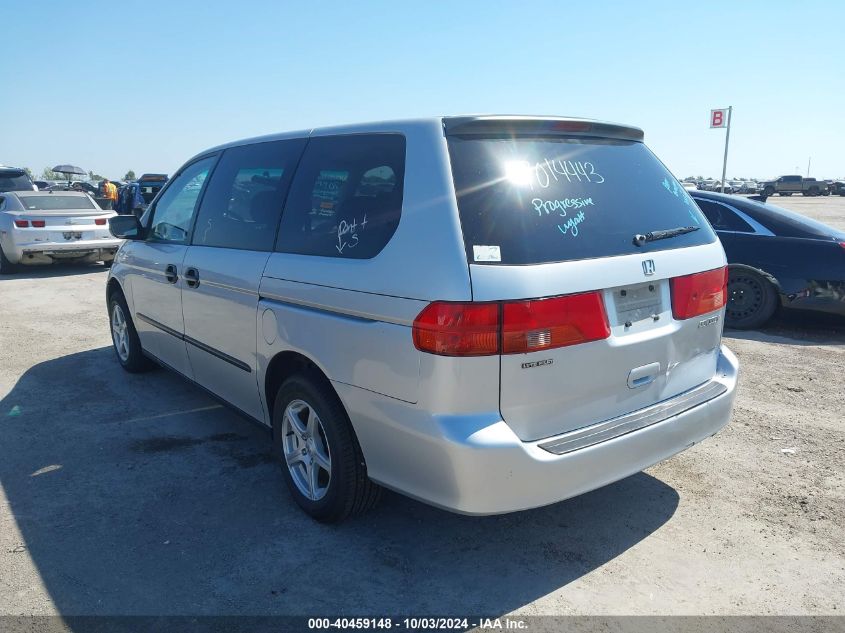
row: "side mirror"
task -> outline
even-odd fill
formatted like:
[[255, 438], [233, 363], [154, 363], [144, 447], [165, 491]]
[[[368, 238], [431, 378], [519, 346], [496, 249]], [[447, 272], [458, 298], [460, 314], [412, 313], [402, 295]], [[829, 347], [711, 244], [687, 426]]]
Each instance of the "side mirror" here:
[[121, 239], [136, 240], [144, 239], [143, 229], [139, 220], [135, 215], [118, 215], [113, 217], [109, 218], [109, 229], [113, 236]]

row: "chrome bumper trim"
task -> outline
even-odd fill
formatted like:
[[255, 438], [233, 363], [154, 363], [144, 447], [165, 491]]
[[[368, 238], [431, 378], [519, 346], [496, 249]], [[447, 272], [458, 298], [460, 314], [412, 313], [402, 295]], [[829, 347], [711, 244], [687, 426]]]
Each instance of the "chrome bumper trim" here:
[[561, 455], [591, 446], [661, 422], [711, 400], [728, 391], [728, 387], [718, 380], [713, 380], [672, 398], [642, 409], [559, 436], [538, 446], [554, 454]]

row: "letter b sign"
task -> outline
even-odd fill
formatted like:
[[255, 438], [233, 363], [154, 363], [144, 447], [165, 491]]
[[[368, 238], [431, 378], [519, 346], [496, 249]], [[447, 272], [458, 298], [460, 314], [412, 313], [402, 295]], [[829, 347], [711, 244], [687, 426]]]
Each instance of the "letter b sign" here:
[[710, 128], [719, 128], [726, 127], [727, 121], [727, 109], [715, 109], [711, 111], [711, 115]]

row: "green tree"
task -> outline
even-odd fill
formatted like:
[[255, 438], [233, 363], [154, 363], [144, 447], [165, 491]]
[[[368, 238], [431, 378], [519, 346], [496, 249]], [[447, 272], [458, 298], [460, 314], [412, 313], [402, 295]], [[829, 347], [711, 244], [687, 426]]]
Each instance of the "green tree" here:
[[103, 176], [89, 170], [88, 174], [90, 180], [103, 180], [104, 178]]
[[137, 179], [134, 171], [130, 169], [124, 176], [124, 180], [128, 181]]
[[49, 168], [45, 167], [42, 171], [42, 179], [47, 180], [63, 180], [65, 175], [53, 171]]

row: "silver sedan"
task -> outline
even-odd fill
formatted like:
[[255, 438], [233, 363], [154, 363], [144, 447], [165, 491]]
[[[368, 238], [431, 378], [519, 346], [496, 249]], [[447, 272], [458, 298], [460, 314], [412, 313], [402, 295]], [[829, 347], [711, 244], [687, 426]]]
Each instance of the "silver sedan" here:
[[19, 264], [49, 264], [58, 260], [101, 261], [106, 265], [110, 265], [122, 241], [113, 237], [108, 229], [108, 219], [116, 215], [113, 211], [103, 211], [89, 195], [79, 192], [15, 191], [0, 194], [0, 274], [12, 273]]

